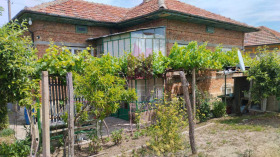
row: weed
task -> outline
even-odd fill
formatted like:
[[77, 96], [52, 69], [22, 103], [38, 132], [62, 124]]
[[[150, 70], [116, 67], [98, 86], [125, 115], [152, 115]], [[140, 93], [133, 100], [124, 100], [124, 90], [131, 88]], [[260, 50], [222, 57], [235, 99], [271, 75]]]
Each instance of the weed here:
[[121, 130], [116, 130], [112, 132], [112, 142], [116, 143], [114, 144], [116, 145], [120, 144], [122, 141], [123, 136], [122, 138], [123, 130], [124, 129], [119, 129]]
[[13, 130], [9, 128], [5, 128], [7, 129], [2, 129], [4, 130], [0, 131], [0, 137], [7, 137], [13, 135], [15, 133], [14, 130]]

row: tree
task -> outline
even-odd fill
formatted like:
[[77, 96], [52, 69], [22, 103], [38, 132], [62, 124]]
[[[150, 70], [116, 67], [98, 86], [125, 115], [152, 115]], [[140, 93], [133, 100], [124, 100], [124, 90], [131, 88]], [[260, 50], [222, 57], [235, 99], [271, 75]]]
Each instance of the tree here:
[[7, 105], [8, 102], [18, 102], [20, 106], [25, 106], [29, 109], [33, 103], [34, 105], [34, 98], [38, 96], [38, 91], [39, 85], [38, 80], [32, 78], [35, 72], [35, 63], [37, 59], [36, 50], [32, 46], [31, 41], [29, 37], [25, 37], [24, 34], [27, 30], [26, 23], [24, 22], [19, 25], [17, 21], [7, 24], [0, 28], [0, 85], [1, 83], [0, 90], [0, 130], [8, 126]]
[[255, 92], [251, 92], [252, 101], [256, 102], [260, 102], [260, 101], [269, 97], [270, 96], [276, 96], [279, 100], [280, 98], [280, 57], [277, 53], [277, 51], [275, 51], [271, 53], [267, 52], [266, 48], [260, 50], [260, 55], [258, 55], [259, 60], [255, 60], [254, 64], [252, 64], [248, 72], [248, 79], [253, 82], [252, 88], [250, 90]]
[[0, 16], [2, 16], [2, 11], [3, 13], [4, 9], [1, 5], [0, 8]]

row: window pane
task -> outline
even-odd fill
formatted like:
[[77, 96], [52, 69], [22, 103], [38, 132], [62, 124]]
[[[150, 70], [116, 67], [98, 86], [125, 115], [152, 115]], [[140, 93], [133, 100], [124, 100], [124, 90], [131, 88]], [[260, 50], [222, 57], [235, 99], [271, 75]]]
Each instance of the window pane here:
[[154, 38], [155, 30], [153, 29], [147, 29], [149, 30], [144, 30], [143, 33], [143, 37], [146, 38]]
[[158, 39], [154, 39], [153, 42], [154, 42], [153, 45], [153, 51], [158, 53], [159, 51], [160, 40]]
[[113, 55], [113, 45], [111, 40], [109, 43], [108, 41], [108, 52], [112, 57]]
[[166, 55], [165, 50], [166, 46], [165, 45], [165, 40], [160, 40], [160, 50], [163, 55]]
[[104, 42], [109, 41], [110, 41], [110, 37], [107, 37], [103, 39]]
[[153, 40], [151, 39], [146, 39], [146, 57], [149, 57], [147, 56], [152, 55], [153, 49]]
[[136, 32], [131, 32], [131, 37], [142, 38], [143, 36], [143, 31], [134, 31]]
[[130, 37], [130, 33], [126, 33], [121, 35], [121, 39], [125, 38], [129, 38]]
[[155, 38], [165, 38], [165, 28], [156, 28], [155, 31]]
[[124, 40], [119, 40], [119, 57], [120, 57], [124, 55]]
[[130, 39], [125, 39], [125, 52], [130, 53], [131, 52], [130, 47]]
[[133, 38], [131, 39], [132, 45], [132, 54], [135, 56], [139, 56], [140, 52], [139, 39]]
[[104, 42], [103, 48], [104, 52], [104, 54], [107, 54], [108, 53], [107, 46], [107, 42]]
[[140, 50], [140, 54], [144, 54], [145, 56], [145, 39], [139, 39]]
[[145, 80], [137, 80], [137, 91], [138, 101], [140, 102], [145, 101]]
[[118, 57], [119, 52], [118, 49], [118, 41], [113, 41], [113, 56]]

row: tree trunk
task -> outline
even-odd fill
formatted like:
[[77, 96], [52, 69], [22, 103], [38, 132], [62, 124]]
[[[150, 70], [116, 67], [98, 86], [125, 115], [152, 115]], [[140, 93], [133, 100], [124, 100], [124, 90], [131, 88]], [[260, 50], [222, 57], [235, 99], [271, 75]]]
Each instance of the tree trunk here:
[[186, 104], [188, 116], [189, 126], [189, 134], [190, 142], [192, 153], [192, 154], [196, 154], [197, 153], [195, 141], [194, 132], [194, 124], [192, 112], [192, 109], [189, 96], [189, 92], [188, 90], [189, 84], [187, 80], [184, 72], [182, 71], [180, 71], [180, 74], [182, 85], [184, 96], [184, 97]]
[[103, 122], [106, 128], [108, 138], [109, 137], [110, 137], [109, 129], [104, 119], [103, 118]]
[[193, 99], [192, 103], [193, 115], [194, 120], [196, 116], [196, 78], [195, 73], [196, 75], [196, 69], [194, 68], [192, 72], [192, 101]]

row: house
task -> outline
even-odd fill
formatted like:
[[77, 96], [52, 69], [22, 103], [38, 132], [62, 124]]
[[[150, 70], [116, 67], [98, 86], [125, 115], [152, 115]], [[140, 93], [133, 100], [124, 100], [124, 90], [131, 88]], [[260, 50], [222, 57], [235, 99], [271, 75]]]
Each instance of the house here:
[[[81, 0], [57, 0], [32, 7], [24, 9], [14, 17], [20, 19], [26, 19], [33, 22], [29, 27], [34, 39], [34, 45], [38, 48], [40, 58], [50, 43], [50, 39], [57, 45], [65, 46], [69, 47], [73, 53], [77, 53], [81, 50], [85, 49], [88, 45], [92, 45], [95, 49], [91, 51], [91, 55], [98, 56], [109, 53], [113, 56], [120, 57], [124, 51], [131, 52], [135, 55], [143, 53], [147, 56], [153, 52], [161, 51], [163, 54], [168, 55], [175, 41], [180, 45], [186, 45], [192, 41], [196, 41], [201, 44], [207, 41], [209, 49], [213, 49], [218, 45], [222, 44], [226, 50], [236, 47], [240, 49], [244, 49], [244, 39], [245, 33], [256, 32], [257, 28], [248, 25], [210, 12], [176, 0], [145, 0], [140, 4], [132, 8], [125, 8], [89, 2]], [[168, 91], [175, 93], [179, 91], [180, 81], [175, 74], [169, 73], [167, 79], [159, 78], [148, 80], [136, 80], [130, 81], [130, 86], [136, 88], [139, 99], [138, 102], [146, 100], [151, 90], [155, 88], [155, 92], [159, 97]], [[224, 91], [233, 92], [233, 79], [229, 76], [227, 82], [227, 89], [224, 89], [224, 76], [210, 71], [207, 77], [198, 77], [198, 85], [204, 90], [208, 91], [213, 95], [221, 95]]]
[[260, 26], [259, 29], [260, 31], [248, 33], [245, 34], [245, 38], [244, 42], [245, 48], [245, 52], [246, 52], [250, 53], [251, 57], [255, 57], [258, 52], [258, 48], [262, 48], [265, 46], [269, 47], [267, 49], [268, 51], [272, 51], [277, 48], [278, 49], [280, 49], [280, 32], [278, 32], [269, 28], [264, 26]]

